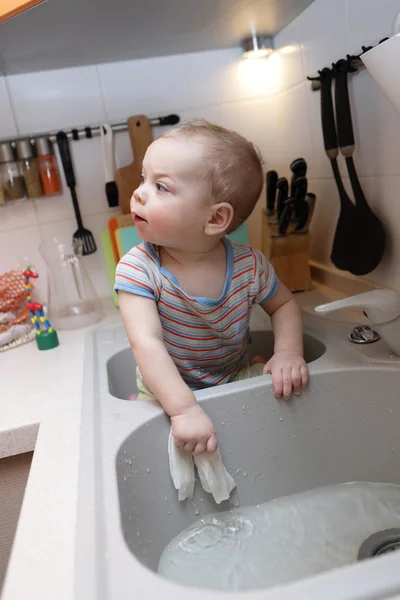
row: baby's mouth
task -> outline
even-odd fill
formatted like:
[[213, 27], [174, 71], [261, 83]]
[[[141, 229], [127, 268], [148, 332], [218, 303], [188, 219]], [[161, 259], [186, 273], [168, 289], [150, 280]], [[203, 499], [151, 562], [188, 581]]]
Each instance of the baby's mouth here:
[[143, 218], [136, 214], [133, 216], [133, 220], [135, 224], [137, 224], [146, 223], [147, 221]]

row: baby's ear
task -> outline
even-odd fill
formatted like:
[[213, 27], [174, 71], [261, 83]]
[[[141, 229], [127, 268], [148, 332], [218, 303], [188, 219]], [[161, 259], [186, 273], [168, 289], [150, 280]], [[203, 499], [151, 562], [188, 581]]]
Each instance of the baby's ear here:
[[219, 235], [224, 235], [228, 229], [232, 221], [234, 215], [234, 211], [232, 206], [229, 203], [224, 202], [216, 204], [211, 207], [211, 212], [208, 220], [205, 226], [205, 233], [210, 236]]

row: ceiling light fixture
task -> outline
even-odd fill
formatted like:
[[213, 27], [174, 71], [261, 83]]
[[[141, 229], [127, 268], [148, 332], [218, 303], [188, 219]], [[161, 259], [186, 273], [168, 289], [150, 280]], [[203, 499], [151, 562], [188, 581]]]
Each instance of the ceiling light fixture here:
[[244, 52], [243, 56], [247, 58], [255, 58], [266, 57], [273, 53], [273, 38], [269, 36], [263, 35], [258, 35], [254, 34], [247, 38], [246, 38], [241, 41], [241, 46]]

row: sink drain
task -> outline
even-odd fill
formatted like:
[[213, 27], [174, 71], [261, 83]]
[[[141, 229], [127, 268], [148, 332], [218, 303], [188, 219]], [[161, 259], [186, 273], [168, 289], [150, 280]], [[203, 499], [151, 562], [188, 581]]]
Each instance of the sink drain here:
[[375, 533], [365, 540], [360, 547], [358, 555], [358, 560], [361, 560], [390, 553], [394, 551], [400, 550], [400, 529], [389, 529], [381, 531]]

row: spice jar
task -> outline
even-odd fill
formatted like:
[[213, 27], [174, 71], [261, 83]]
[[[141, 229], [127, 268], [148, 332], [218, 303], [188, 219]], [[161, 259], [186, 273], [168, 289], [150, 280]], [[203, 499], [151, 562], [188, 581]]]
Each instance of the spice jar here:
[[11, 144], [7, 142], [0, 143], [0, 186], [2, 187], [4, 194], [5, 201], [13, 201], [25, 197], [25, 189], [23, 177], [21, 176], [18, 165], [15, 159]]
[[19, 160], [20, 170], [23, 176], [26, 190], [28, 198], [36, 198], [43, 195], [43, 191], [41, 181], [38, 161], [34, 155], [32, 147], [29, 140], [21, 140], [17, 142], [17, 153]]
[[58, 171], [56, 158], [52, 150], [49, 139], [42, 137], [36, 139], [36, 147], [40, 173], [44, 192], [45, 195], [52, 195], [61, 193], [61, 183]]

